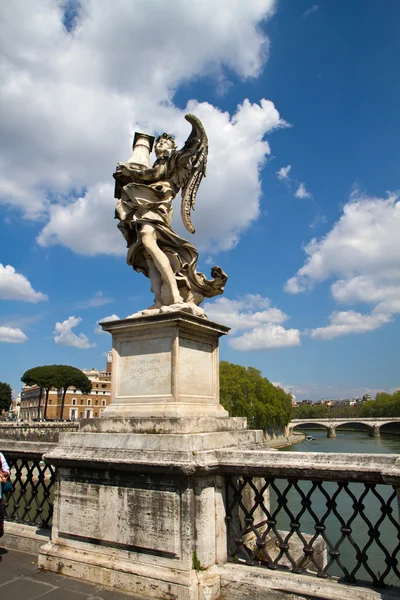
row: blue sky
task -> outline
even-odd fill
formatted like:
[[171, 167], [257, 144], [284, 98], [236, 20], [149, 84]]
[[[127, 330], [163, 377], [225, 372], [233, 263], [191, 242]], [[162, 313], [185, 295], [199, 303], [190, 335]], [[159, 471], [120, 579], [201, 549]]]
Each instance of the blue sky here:
[[[400, 320], [400, 204], [399, 200], [400, 118], [399, 36], [400, 4], [393, 1], [354, 0], [350, 2], [247, 0], [159, 3], [132, 1], [69, 2], [67, 11], [58, 1], [46, 0], [33, 6], [18, 0], [2, 8], [0, 120], [0, 200], [2, 208], [0, 223], [0, 378], [18, 391], [23, 371], [38, 364], [59, 363], [102, 368], [111, 342], [109, 335], [98, 332], [97, 321], [110, 316], [124, 317], [152, 303], [148, 280], [125, 265], [124, 242], [115, 226], [112, 174], [116, 162], [127, 160], [134, 131], [173, 132], [182, 145], [190, 131], [183, 115], [192, 111], [202, 119], [210, 138], [209, 174], [200, 189], [193, 218], [197, 233], [190, 239], [201, 251], [200, 267], [207, 275], [212, 264], [218, 264], [230, 275], [224, 296], [205, 305], [208, 316], [233, 327], [231, 334], [221, 342], [221, 359], [259, 368], [267, 378], [293, 391], [298, 398], [344, 397], [400, 387], [398, 372]], [[177, 209], [175, 227], [183, 233]]]

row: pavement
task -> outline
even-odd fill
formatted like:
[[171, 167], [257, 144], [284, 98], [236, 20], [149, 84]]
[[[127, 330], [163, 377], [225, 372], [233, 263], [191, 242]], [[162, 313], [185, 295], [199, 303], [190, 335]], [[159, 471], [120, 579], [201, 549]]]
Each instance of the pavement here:
[[17, 600], [33, 600], [37, 599], [50, 600], [147, 600], [143, 597], [125, 592], [119, 592], [111, 588], [85, 582], [58, 574], [37, 570], [37, 555], [6, 549], [0, 546], [0, 599], [7, 598]]

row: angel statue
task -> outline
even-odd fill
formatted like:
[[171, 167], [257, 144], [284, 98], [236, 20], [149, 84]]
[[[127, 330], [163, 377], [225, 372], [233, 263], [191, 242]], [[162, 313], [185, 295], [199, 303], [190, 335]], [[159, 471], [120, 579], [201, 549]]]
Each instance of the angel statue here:
[[118, 226], [127, 243], [127, 263], [150, 278], [152, 291], [154, 295], [154, 304], [147, 309], [131, 316], [135, 316], [180, 310], [204, 317], [204, 311], [199, 305], [205, 297], [210, 298], [223, 293], [227, 276], [220, 267], [213, 267], [211, 271], [212, 279], [207, 279], [203, 273], [197, 271], [198, 252], [192, 244], [175, 233], [171, 227], [173, 198], [182, 190], [181, 213], [183, 223], [190, 234], [195, 232], [191, 219], [191, 212], [194, 208], [197, 190], [206, 171], [208, 148], [208, 139], [201, 121], [191, 113], [184, 118], [192, 125], [192, 130], [183, 148], [178, 150], [172, 135], [164, 133], [158, 137], [155, 143], [156, 160], [151, 168], [149, 160], [154, 138], [148, 135], [136, 133], [131, 158], [125, 163], [118, 163], [114, 175], [116, 181], [115, 195], [117, 199], [116, 216], [120, 221]]

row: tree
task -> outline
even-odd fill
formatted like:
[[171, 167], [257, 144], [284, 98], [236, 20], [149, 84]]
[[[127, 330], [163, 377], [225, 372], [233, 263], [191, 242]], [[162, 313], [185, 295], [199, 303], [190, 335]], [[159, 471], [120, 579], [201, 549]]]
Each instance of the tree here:
[[22, 382], [29, 386], [36, 385], [40, 387], [38, 405], [38, 419], [40, 416], [40, 408], [43, 389], [46, 389], [46, 397], [43, 418], [46, 419], [49, 390], [57, 386], [57, 365], [48, 365], [44, 366], [39, 366], [26, 371], [21, 378]]
[[363, 403], [360, 412], [360, 416], [365, 417], [400, 417], [400, 390], [398, 390], [392, 395], [385, 392], [377, 393], [375, 400], [370, 400]]
[[0, 382], [0, 412], [3, 410], [8, 410], [11, 404], [12, 400], [12, 391], [11, 387], [8, 383]]
[[245, 368], [243, 366], [221, 361], [220, 366], [220, 399], [221, 403], [231, 416], [241, 416], [247, 418], [249, 428], [258, 428], [265, 429], [269, 427], [283, 427], [290, 421], [292, 409], [291, 396], [282, 389], [273, 385], [268, 379], [263, 377], [260, 371], [252, 367]]
[[60, 411], [60, 420], [62, 420], [66, 392], [69, 387], [73, 387], [79, 389], [84, 394], [89, 394], [92, 389], [92, 383], [82, 371], [72, 366], [61, 365], [57, 365], [58, 368], [57, 373], [57, 389], [62, 389], [62, 399]]
[[46, 418], [49, 390], [55, 388], [62, 391], [62, 399], [59, 419], [62, 420], [66, 392], [68, 388], [72, 386], [80, 390], [86, 394], [91, 392], [92, 386], [91, 382], [82, 371], [74, 367], [65, 365], [48, 365], [37, 367], [30, 369], [24, 373], [21, 379], [26, 385], [37, 385], [40, 387], [39, 398], [39, 408], [40, 405], [42, 390], [46, 389], [46, 398], [43, 418]]

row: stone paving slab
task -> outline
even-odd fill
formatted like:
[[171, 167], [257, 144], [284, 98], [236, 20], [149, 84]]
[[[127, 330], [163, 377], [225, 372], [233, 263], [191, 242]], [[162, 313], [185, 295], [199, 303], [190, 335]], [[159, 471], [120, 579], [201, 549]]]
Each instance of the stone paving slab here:
[[147, 600], [142, 596], [117, 591], [113, 589], [64, 576], [42, 571], [37, 569], [37, 556], [0, 547], [0, 598], [6, 598], [18, 600], [34, 600], [38, 599], [51, 600]]

